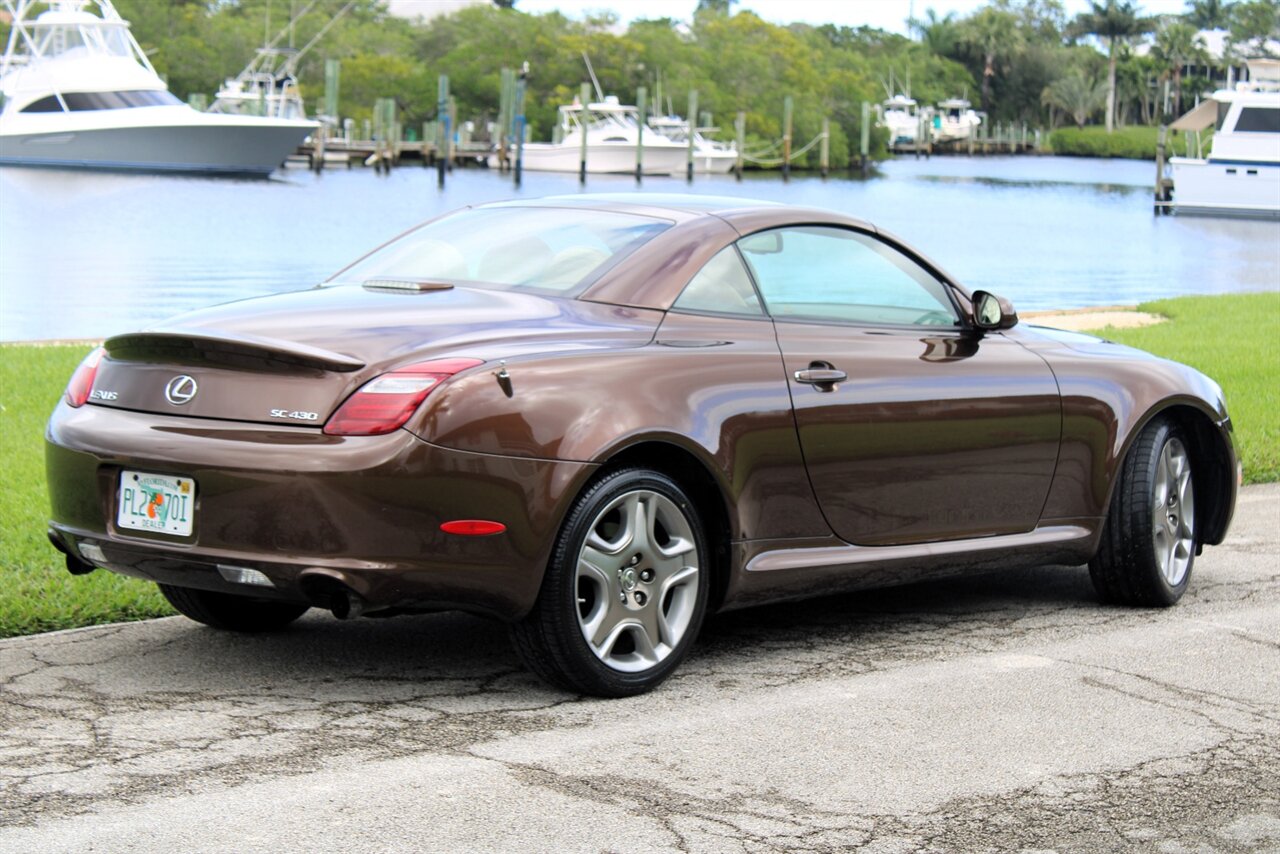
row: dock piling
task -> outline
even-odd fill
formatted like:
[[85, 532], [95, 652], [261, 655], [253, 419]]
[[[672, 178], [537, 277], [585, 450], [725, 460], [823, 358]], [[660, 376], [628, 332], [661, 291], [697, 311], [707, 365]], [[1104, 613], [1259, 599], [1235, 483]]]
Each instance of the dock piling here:
[[791, 160], [792, 140], [793, 100], [792, 96], [787, 95], [784, 100], [783, 160], [782, 169], [784, 181], [789, 181]]
[[588, 155], [587, 132], [587, 107], [590, 101], [591, 93], [591, 85], [587, 83], [581, 83], [579, 96], [582, 107], [582, 112], [580, 118], [581, 138], [580, 149], [579, 178], [580, 184], [585, 184], [587, 179], [587, 159]]
[[688, 127], [686, 175], [686, 181], [692, 183], [694, 174], [695, 148], [695, 138], [697, 125], [698, 91], [692, 88], [689, 93], [687, 120]]
[[830, 126], [829, 119], [824, 117], [822, 121], [822, 127], [820, 149], [820, 173], [822, 178], [827, 178], [829, 171], [829, 148]]
[[743, 111], [739, 111], [735, 120], [736, 144], [736, 161], [734, 169], [737, 180], [740, 182], [743, 177], [745, 142], [745, 131], [746, 113]]
[[860, 136], [860, 169], [863, 179], [869, 176], [869, 145], [870, 123], [870, 102], [863, 101], [861, 107]]
[[638, 184], [642, 182], [643, 170], [644, 131], [647, 120], [647, 90], [645, 86], [638, 86], [636, 94], [638, 117], [635, 179]]
[[514, 186], [520, 187], [522, 179], [522, 161], [526, 119], [525, 120], [524, 108], [526, 81], [529, 69], [528, 62], [525, 62], [517, 78], [515, 90], [515, 147], [516, 145], [514, 176]]
[[448, 117], [449, 83], [449, 76], [441, 74], [438, 79], [437, 123], [437, 137], [436, 141], [437, 159], [437, 179], [438, 187], [444, 187], [446, 178], [448, 155], [448, 142], [450, 135], [450, 130]]

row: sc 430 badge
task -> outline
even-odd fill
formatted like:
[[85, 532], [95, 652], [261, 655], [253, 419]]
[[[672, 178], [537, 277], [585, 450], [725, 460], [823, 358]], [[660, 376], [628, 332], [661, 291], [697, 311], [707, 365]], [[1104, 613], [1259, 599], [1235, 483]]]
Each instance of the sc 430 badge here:
[[272, 409], [270, 412], [271, 417], [275, 418], [308, 422], [318, 422], [319, 414], [315, 412], [301, 411], [295, 411], [284, 409]]

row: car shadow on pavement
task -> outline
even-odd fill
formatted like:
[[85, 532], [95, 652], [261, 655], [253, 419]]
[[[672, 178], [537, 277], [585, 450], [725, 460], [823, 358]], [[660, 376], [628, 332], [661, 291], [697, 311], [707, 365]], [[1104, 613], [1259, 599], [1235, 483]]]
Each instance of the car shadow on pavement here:
[[[422, 697], [422, 692], [467, 693], [489, 690], [543, 693], [540, 684], [522, 668], [500, 623], [455, 612], [341, 622], [316, 610], [286, 630], [254, 636], [222, 632], [177, 619], [165, 621], [163, 644], [139, 646], [134, 678], [155, 677], [151, 690], [174, 690], [190, 676], [205, 690], [225, 681], [228, 688], [307, 686], [326, 694], [341, 693], [340, 683], [381, 684], [383, 692], [398, 684]], [[1007, 636], [1011, 640], [1035, 628], [1097, 619], [1100, 613], [1084, 568], [1049, 567], [929, 582], [743, 609], [709, 617], [690, 662], [675, 679], [696, 678], [699, 671], [732, 669], [786, 668], [798, 649], [813, 659], [850, 662], [869, 657], [882, 660], [889, 649], [935, 650], [947, 638], [970, 645], [979, 635], [992, 644]]]

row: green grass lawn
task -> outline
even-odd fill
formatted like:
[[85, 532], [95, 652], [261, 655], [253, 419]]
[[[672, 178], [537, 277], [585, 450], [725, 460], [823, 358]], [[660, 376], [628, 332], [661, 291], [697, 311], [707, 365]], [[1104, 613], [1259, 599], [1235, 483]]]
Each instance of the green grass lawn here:
[[74, 579], [65, 571], [63, 559], [49, 544], [45, 535], [49, 512], [44, 470], [43, 433], [46, 421], [74, 369], [90, 348], [83, 346], [0, 346], [0, 637], [174, 613], [152, 584], [100, 571]]
[[[72, 371], [89, 348], [81, 346], [0, 346], [0, 637], [169, 614], [171, 610], [151, 584], [101, 571], [72, 578], [45, 537], [48, 506], [44, 474], [43, 428]], [[1170, 321], [1154, 327], [1104, 331], [1107, 337], [1193, 365], [1216, 379], [1223, 386], [1236, 428], [1235, 435], [1247, 482], [1280, 481], [1280, 293], [1182, 298], [1145, 304], [1141, 309], [1169, 316]]]
[[1280, 481], [1280, 292], [1254, 294], [1179, 298], [1141, 304], [1138, 309], [1168, 317], [1170, 321], [1153, 326], [1122, 330], [1110, 328], [1099, 332], [1102, 336], [1190, 365], [1210, 376], [1222, 386], [1233, 423], [1237, 451], [1243, 462], [1245, 483]]

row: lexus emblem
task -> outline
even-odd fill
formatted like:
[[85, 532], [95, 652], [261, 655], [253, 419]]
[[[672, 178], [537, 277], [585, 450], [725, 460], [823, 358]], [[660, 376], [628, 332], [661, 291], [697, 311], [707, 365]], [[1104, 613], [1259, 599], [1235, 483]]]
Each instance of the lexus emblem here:
[[195, 379], [188, 375], [180, 375], [170, 380], [166, 386], [164, 393], [167, 400], [174, 405], [183, 405], [192, 400], [197, 395], [198, 387]]

